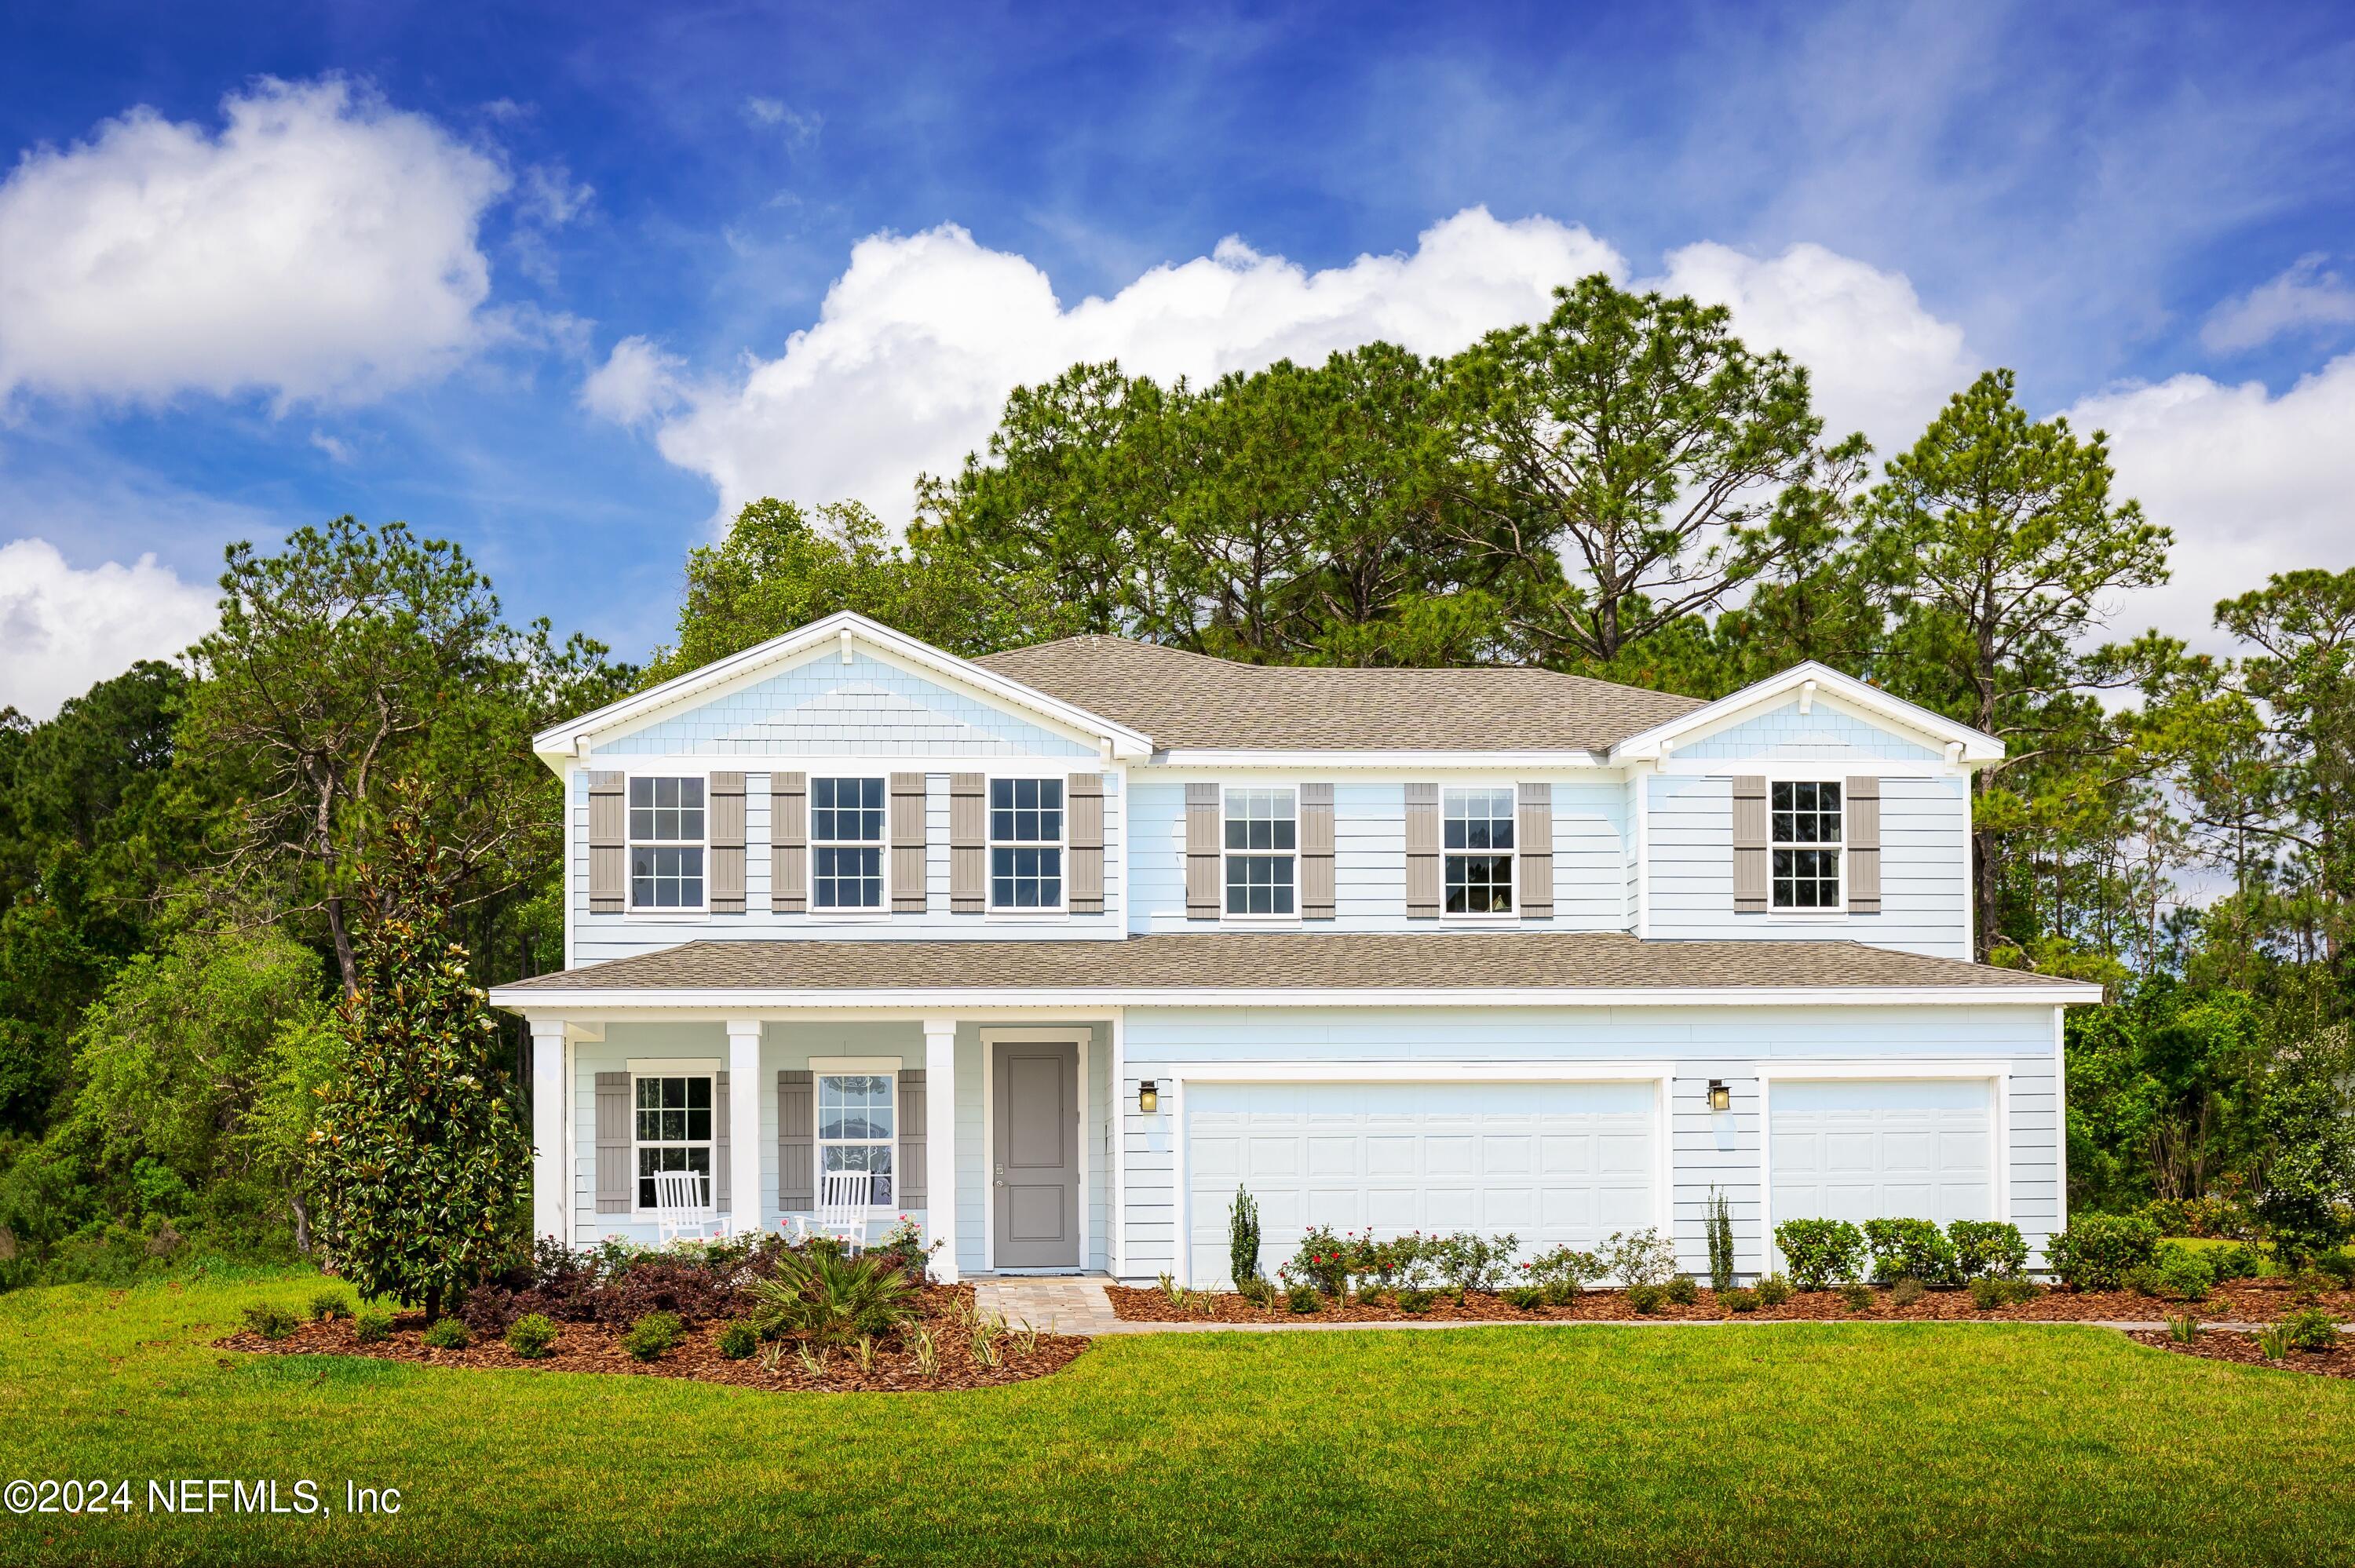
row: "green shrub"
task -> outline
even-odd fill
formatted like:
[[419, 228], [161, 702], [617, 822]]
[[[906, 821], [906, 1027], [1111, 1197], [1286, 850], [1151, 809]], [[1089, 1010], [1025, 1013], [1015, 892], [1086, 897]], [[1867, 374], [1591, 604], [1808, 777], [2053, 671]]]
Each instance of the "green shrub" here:
[[1789, 1266], [1794, 1283], [1802, 1290], [1820, 1289], [1832, 1283], [1855, 1280], [1861, 1268], [1866, 1245], [1864, 1234], [1849, 1222], [1826, 1219], [1798, 1219], [1785, 1222], [1775, 1228], [1775, 1244]]
[[1508, 1305], [1522, 1310], [1534, 1310], [1547, 1305], [1548, 1296], [1544, 1287], [1533, 1286], [1509, 1287], [1500, 1293], [1501, 1299]]
[[1605, 1277], [1609, 1268], [1596, 1254], [1560, 1245], [1540, 1254], [1520, 1266], [1526, 1282], [1547, 1289], [1549, 1304], [1560, 1305], [1576, 1298], [1587, 1284]]
[[758, 1331], [751, 1322], [740, 1319], [725, 1324], [717, 1337], [716, 1345], [721, 1356], [730, 1360], [746, 1360], [754, 1354], [760, 1342]]
[[1868, 1220], [1862, 1227], [1872, 1259], [1872, 1277], [1879, 1282], [1891, 1283], [1909, 1277], [1927, 1284], [1945, 1284], [1956, 1279], [1957, 1265], [1952, 1243], [1933, 1221], [1902, 1218]]
[[1926, 1287], [1919, 1278], [1909, 1276], [1897, 1279], [1891, 1292], [1891, 1302], [1893, 1307], [1900, 1308], [1911, 1307], [1923, 1298], [1927, 1292]]
[[1979, 1310], [1989, 1311], [2034, 1298], [2041, 1293], [2041, 1287], [2028, 1279], [1997, 1277], [1982, 1277], [1970, 1281], [1968, 1288], [1975, 1305]]
[[1742, 1314], [1755, 1312], [1762, 1299], [1757, 1289], [1738, 1287], [1721, 1293], [1720, 1298], [1725, 1307], [1733, 1313]]
[[1626, 1287], [1625, 1298], [1632, 1310], [1640, 1315], [1648, 1315], [1657, 1310], [1666, 1298], [1666, 1288], [1661, 1285], [1639, 1283]]
[[1508, 1234], [1485, 1238], [1468, 1231], [1437, 1238], [1424, 1254], [1459, 1300], [1471, 1292], [1494, 1290], [1502, 1281], [1518, 1245], [1518, 1237]]
[[864, 1337], [883, 1338], [914, 1317], [917, 1286], [890, 1259], [871, 1255], [850, 1256], [830, 1248], [813, 1247], [805, 1251], [786, 1251], [777, 1257], [775, 1277], [756, 1282], [751, 1289], [755, 1304], [751, 1319], [757, 1330], [768, 1338], [807, 1337], [823, 1346]]
[[358, 1343], [378, 1343], [389, 1340], [394, 1321], [393, 1315], [386, 1310], [363, 1307], [357, 1310], [354, 1319], [354, 1339]]
[[2052, 1273], [2073, 1290], [2115, 1289], [2123, 1284], [2128, 1273], [2151, 1263], [2159, 1239], [2158, 1229], [2149, 1220], [2137, 1216], [2093, 1214], [2081, 1216], [2066, 1230], [2052, 1235], [2046, 1244], [2046, 1259]]
[[1711, 1288], [1714, 1293], [1724, 1294], [1733, 1287], [1736, 1275], [1733, 1232], [1729, 1199], [1712, 1185], [1705, 1227]]
[[2253, 1338], [2263, 1358], [2271, 1361], [2282, 1360], [2291, 1347], [2291, 1335], [2288, 1324], [2285, 1322], [2272, 1325], [2258, 1331]]
[[2030, 1250], [2017, 1225], [2002, 1221], [1955, 1221], [1947, 1226], [1946, 1238], [1953, 1255], [1955, 1276], [1964, 1281], [1987, 1277], [2015, 1277], [2026, 1272]]
[[421, 1337], [421, 1342], [428, 1347], [439, 1350], [464, 1350], [471, 1345], [472, 1336], [465, 1323], [458, 1318], [444, 1316], [428, 1326]]
[[[2314, 1268], [2332, 1278], [2339, 1288], [2355, 1288], [2355, 1251], [2343, 1247], [2318, 1255], [2313, 1261]], [[2249, 1276], [2235, 1275], [2227, 1277], [2242, 1277]], [[2254, 1267], [2249, 1274], [2254, 1275]]]
[[536, 1361], [546, 1355], [559, 1335], [558, 1325], [543, 1314], [528, 1313], [515, 1319], [508, 1327], [504, 1337], [506, 1344], [518, 1358]]
[[2338, 1321], [2327, 1311], [2318, 1308], [2307, 1308], [2282, 1319], [2281, 1327], [2290, 1346], [2302, 1351], [2323, 1352], [2330, 1351], [2341, 1341]]
[[1255, 1306], [1266, 1308], [1273, 1302], [1275, 1293], [1273, 1286], [1263, 1277], [1254, 1276], [1238, 1282], [1237, 1292], [1242, 1298]]
[[1851, 1281], [1840, 1287], [1840, 1295], [1844, 1303], [1849, 1309], [1855, 1312], [1870, 1311], [1875, 1303], [1872, 1290], [1863, 1283]]
[[1789, 1300], [1793, 1293], [1792, 1282], [1783, 1274], [1777, 1272], [1766, 1275], [1759, 1280], [1755, 1288], [1760, 1304], [1769, 1308], [1779, 1308]]
[[1399, 1290], [1396, 1296], [1397, 1307], [1403, 1312], [1412, 1315], [1420, 1315], [1428, 1311], [1435, 1301], [1435, 1293], [1428, 1289], [1409, 1287]]
[[1324, 1295], [1315, 1285], [1304, 1282], [1291, 1286], [1286, 1294], [1286, 1305], [1292, 1313], [1301, 1315], [1314, 1314], [1322, 1310], [1325, 1304]]
[[2128, 1271], [2124, 1283], [2141, 1293], [2170, 1300], [2195, 1302], [2205, 1298], [2216, 1282], [2215, 1266], [2207, 1250], [2171, 1241], [2163, 1241], [2156, 1247], [2151, 1263]]
[[241, 1315], [248, 1330], [269, 1340], [279, 1340], [290, 1337], [297, 1328], [297, 1320], [293, 1311], [271, 1303], [258, 1303], [243, 1308]]
[[1676, 1253], [1672, 1243], [1651, 1227], [1629, 1233], [1614, 1233], [1607, 1240], [1600, 1256], [1605, 1271], [1626, 1286], [1663, 1286], [1678, 1272]]
[[646, 1314], [636, 1320], [621, 1340], [622, 1348], [632, 1357], [642, 1361], [652, 1361], [677, 1345], [684, 1336], [684, 1324], [677, 1313], [658, 1311]]
[[1230, 1211], [1230, 1275], [1239, 1288], [1246, 1281], [1259, 1278], [1262, 1233], [1258, 1206], [1246, 1190], [1239, 1187]]
[[345, 1292], [334, 1289], [325, 1289], [314, 1293], [310, 1298], [307, 1308], [309, 1317], [314, 1321], [327, 1321], [349, 1318], [354, 1314], [351, 1299]]
[[1666, 1299], [1678, 1306], [1693, 1306], [1699, 1300], [1699, 1286], [1690, 1276], [1678, 1274], [1668, 1281], [1662, 1287]]
[[1304, 1231], [1299, 1249], [1278, 1271], [1288, 1287], [1304, 1284], [1337, 1299], [1346, 1299], [1351, 1273], [1353, 1248], [1348, 1240], [1324, 1225]]
[[2174, 1342], [2187, 1344], [2196, 1343], [2201, 1332], [2201, 1326], [2196, 1316], [2188, 1313], [2180, 1315], [2169, 1315], [2165, 1319], [2169, 1336]]

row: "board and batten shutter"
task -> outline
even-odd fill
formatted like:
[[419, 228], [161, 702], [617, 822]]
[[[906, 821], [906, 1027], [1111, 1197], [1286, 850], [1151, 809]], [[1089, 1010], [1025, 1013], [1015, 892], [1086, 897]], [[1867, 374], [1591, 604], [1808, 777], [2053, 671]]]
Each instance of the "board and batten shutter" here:
[[771, 774], [770, 831], [772, 861], [771, 876], [772, 912], [776, 913], [801, 913], [806, 910], [808, 883], [806, 836], [806, 775], [802, 772], [775, 771]]
[[1327, 920], [1336, 918], [1334, 786], [1329, 782], [1305, 782], [1298, 787], [1298, 851], [1300, 857], [1300, 912], [1304, 919]]
[[1768, 786], [1764, 776], [1736, 776], [1732, 781], [1732, 814], [1733, 906], [1736, 914], [1764, 914], [1770, 903], [1770, 872]]
[[1411, 919], [1437, 919], [1441, 912], [1440, 800], [1437, 782], [1408, 782], [1403, 788], [1406, 916]]
[[907, 1211], [926, 1206], [928, 1196], [926, 1071], [922, 1069], [901, 1069], [898, 1075], [899, 1115], [897, 1207]]
[[1073, 914], [1102, 914], [1104, 910], [1104, 839], [1105, 813], [1103, 778], [1098, 772], [1072, 773], [1067, 779], [1067, 822], [1070, 863], [1067, 892], [1069, 911]]
[[632, 1213], [634, 1172], [631, 1167], [631, 1074], [624, 1072], [601, 1072], [595, 1075], [595, 1208], [598, 1214]]
[[1523, 782], [1518, 785], [1518, 816], [1516, 832], [1520, 915], [1528, 918], [1551, 918], [1554, 912], [1553, 785], [1542, 782]]
[[715, 1213], [731, 1212], [731, 1177], [730, 1094], [730, 1073], [722, 1070], [716, 1073], [714, 1086], [714, 1136], [713, 1208]]
[[986, 843], [986, 777], [980, 773], [955, 773], [950, 778], [950, 828], [951, 910], [953, 914], [975, 915], [986, 913], [987, 886]]
[[815, 1207], [814, 1075], [810, 1070], [780, 1070], [777, 1079], [779, 1210], [788, 1213], [812, 1210]]
[[746, 775], [740, 771], [711, 773], [709, 778], [710, 877], [709, 892], [710, 912], [717, 914], [742, 914], [746, 906]]
[[926, 776], [922, 773], [892, 773], [889, 781], [890, 885], [894, 913], [923, 913], [927, 906], [926, 825]]
[[1221, 860], [1220, 786], [1216, 782], [1188, 782], [1185, 788], [1185, 893], [1187, 919], [1218, 919], [1220, 910], [1220, 867]]
[[621, 771], [596, 771], [590, 775], [588, 837], [589, 852], [589, 907], [591, 914], [615, 914], [623, 912], [626, 889], [626, 778]]
[[1848, 911], [1853, 914], [1879, 914], [1881, 909], [1881, 779], [1877, 777], [1850, 777], [1846, 780], [1844, 798], [1844, 832], [1847, 849], [1846, 885]]

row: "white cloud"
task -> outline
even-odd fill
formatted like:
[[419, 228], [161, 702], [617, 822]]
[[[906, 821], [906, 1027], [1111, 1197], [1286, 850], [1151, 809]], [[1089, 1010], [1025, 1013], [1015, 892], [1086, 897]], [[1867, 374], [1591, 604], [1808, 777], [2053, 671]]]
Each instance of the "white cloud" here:
[[480, 217], [510, 183], [497, 161], [454, 140], [438, 126], [331, 79], [306, 84], [266, 79], [225, 100], [219, 134], [138, 109], [101, 125], [87, 142], [28, 152], [0, 185], [0, 398], [17, 391], [157, 399], [186, 389], [225, 394], [260, 388], [283, 399], [354, 397], [439, 373], [482, 344], [489, 265], [476, 243]]
[[37, 720], [49, 717], [64, 700], [144, 658], [170, 659], [211, 628], [217, 615], [211, 593], [186, 583], [146, 554], [128, 567], [111, 562], [89, 570], [76, 570], [48, 540], [28, 537], [0, 546], [0, 706], [14, 705]]
[[683, 362], [655, 346], [647, 337], [634, 335], [617, 343], [604, 364], [586, 376], [581, 393], [581, 405], [592, 414], [619, 424], [635, 426], [677, 405], [681, 395]]
[[823, 125], [823, 116], [814, 111], [806, 111], [796, 110], [781, 100], [772, 97], [755, 95], [745, 98], [741, 106], [742, 114], [748, 123], [757, 128], [779, 130], [789, 146], [797, 149], [807, 145], [815, 140]]
[[2328, 258], [2318, 252], [2301, 258], [2281, 274], [2244, 294], [2217, 305], [2201, 327], [2202, 343], [2220, 353], [2253, 349], [2288, 333], [2355, 323], [2355, 290], [2347, 286], [2337, 272], [2324, 270]]
[[353, 454], [347, 443], [325, 431], [314, 429], [310, 433], [309, 443], [337, 464], [347, 464], [352, 459]]

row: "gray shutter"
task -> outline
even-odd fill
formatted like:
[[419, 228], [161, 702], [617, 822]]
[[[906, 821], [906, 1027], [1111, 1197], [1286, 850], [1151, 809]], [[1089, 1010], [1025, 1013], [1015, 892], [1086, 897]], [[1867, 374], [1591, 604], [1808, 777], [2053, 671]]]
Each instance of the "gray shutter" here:
[[709, 812], [709, 910], [716, 914], [742, 914], [746, 906], [746, 775], [741, 772], [713, 772], [709, 778], [708, 799]]
[[923, 913], [927, 906], [926, 828], [926, 776], [922, 773], [892, 773], [889, 784], [890, 883], [892, 910], [900, 913]]
[[951, 906], [952, 914], [983, 914], [986, 906], [986, 778], [981, 773], [956, 773], [950, 778]]
[[927, 1112], [926, 1072], [922, 1069], [902, 1069], [898, 1075], [899, 1114], [897, 1207], [904, 1212], [928, 1206]]
[[1846, 781], [1844, 798], [1844, 829], [1847, 849], [1847, 907], [1851, 914], [1880, 914], [1881, 906], [1881, 780], [1876, 777], [1849, 777]]
[[1102, 774], [1092, 772], [1069, 775], [1066, 796], [1070, 863], [1068, 890], [1069, 908], [1072, 914], [1102, 914], [1104, 910], [1104, 838], [1105, 810]]
[[787, 1213], [809, 1211], [815, 1207], [814, 1074], [805, 1070], [780, 1070], [777, 1081], [779, 1210]]
[[805, 773], [778, 771], [771, 775], [770, 832], [772, 850], [772, 911], [778, 913], [805, 912], [807, 899], [806, 798], [807, 785]]
[[1518, 808], [1515, 836], [1519, 874], [1518, 894], [1521, 916], [1529, 918], [1550, 918], [1554, 913], [1553, 788], [1550, 783], [1523, 782], [1518, 786]]
[[1404, 832], [1406, 916], [1411, 919], [1437, 919], [1441, 911], [1441, 890], [1439, 786], [1435, 783], [1409, 782], [1404, 787]]
[[1732, 780], [1733, 907], [1737, 914], [1767, 913], [1770, 900], [1769, 863], [1769, 818], [1767, 783], [1763, 776], [1739, 776]]
[[1298, 842], [1300, 860], [1300, 910], [1304, 919], [1324, 920], [1336, 918], [1334, 793], [1331, 782], [1305, 782], [1298, 788]]
[[601, 1214], [632, 1213], [635, 1171], [632, 1169], [631, 1106], [631, 1075], [625, 1072], [599, 1072], [595, 1076], [595, 1171], [596, 1212]]
[[730, 1091], [729, 1072], [722, 1070], [716, 1074], [714, 1090], [714, 1140], [713, 1205], [715, 1213], [731, 1213], [731, 1181]]
[[591, 773], [589, 796], [590, 911], [593, 914], [619, 914], [625, 908], [626, 830], [625, 777], [621, 771], [600, 771]]
[[1189, 782], [1186, 786], [1185, 897], [1187, 919], [1215, 919], [1220, 915], [1220, 865], [1222, 857], [1220, 784], [1213, 782]]

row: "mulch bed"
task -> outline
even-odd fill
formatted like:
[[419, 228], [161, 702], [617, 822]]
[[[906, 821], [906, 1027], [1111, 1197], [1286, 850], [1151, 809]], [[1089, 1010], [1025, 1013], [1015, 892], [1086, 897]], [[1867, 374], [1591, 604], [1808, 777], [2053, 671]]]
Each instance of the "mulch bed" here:
[[360, 1356], [435, 1366], [508, 1371], [615, 1373], [672, 1377], [776, 1391], [856, 1392], [934, 1392], [987, 1387], [1020, 1382], [1058, 1372], [1088, 1349], [1089, 1339], [1070, 1335], [1004, 1336], [997, 1340], [999, 1365], [985, 1366], [974, 1357], [971, 1335], [952, 1316], [957, 1298], [970, 1298], [970, 1287], [932, 1287], [925, 1289], [920, 1322], [935, 1339], [938, 1372], [927, 1378], [897, 1334], [877, 1340], [870, 1367], [862, 1371], [852, 1350], [841, 1347], [826, 1352], [821, 1374], [814, 1376], [799, 1363], [791, 1343], [764, 1347], [751, 1358], [736, 1361], [720, 1355], [716, 1343], [721, 1321], [688, 1329], [681, 1343], [652, 1361], [638, 1361], [620, 1347], [624, 1329], [591, 1323], [564, 1322], [548, 1354], [533, 1361], [519, 1357], [501, 1340], [482, 1339], [464, 1351], [432, 1349], [421, 1344], [425, 1320], [421, 1312], [399, 1315], [389, 1340], [361, 1344], [349, 1319], [302, 1323], [287, 1339], [272, 1340], [247, 1330], [215, 1341], [218, 1348], [250, 1353]]
[[2252, 1334], [2205, 1330], [2190, 1343], [2179, 1342], [2164, 1332], [2135, 1331], [2129, 1336], [2143, 1344], [2179, 1354], [2290, 1372], [2344, 1378], [2355, 1378], [2355, 1342], [2343, 1336], [2340, 1343], [2330, 1351], [2317, 1352], [2288, 1350], [2280, 1360], [2266, 1360]]
[[[1689, 1307], [1664, 1302], [1649, 1316], [1636, 1313], [1620, 1289], [1589, 1291], [1563, 1307], [1515, 1308], [1497, 1296], [1475, 1293], [1460, 1305], [1452, 1294], [1443, 1294], [1421, 1315], [1405, 1313], [1385, 1300], [1326, 1306], [1317, 1313], [1293, 1316], [1279, 1297], [1272, 1312], [1231, 1293], [1188, 1292], [1187, 1307], [1175, 1306], [1159, 1289], [1113, 1286], [1107, 1289], [1118, 1317], [1127, 1320], [1264, 1323], [1273, 1320], [1375, 1322], [1523, 1319], [1585, 1320], [1712, 1319], [1743, 1317], [1764, 1320], [1838, 1320], [1854, 1319], [2025, 1321], [2151, 1320], [2188, 1308], [2128, 1291], [2071, 1291], [2051, 1288], [2031, 1300], [1983, 1312], [1965, 1289], [1933, 1289], [1906, 1308], [1895, 1306], [1887, 1288], [1877, 1288], [1870, 1309], [1854, 1311], [1837, 1291], [1796, 1292], [1779, 1308], [1759, 1306], [1753, 1313], [1735, 1315], [1705, 1288]], [[2318, 1304], [2341, 1319], [2355, 1316], [2355, 1291], [2326, 1291], [2309, 1303], [2286, 1280], [2234, 1281], [2188, 1309], [2205, 1320], [2274, 1321], [2307, 1304]]]

